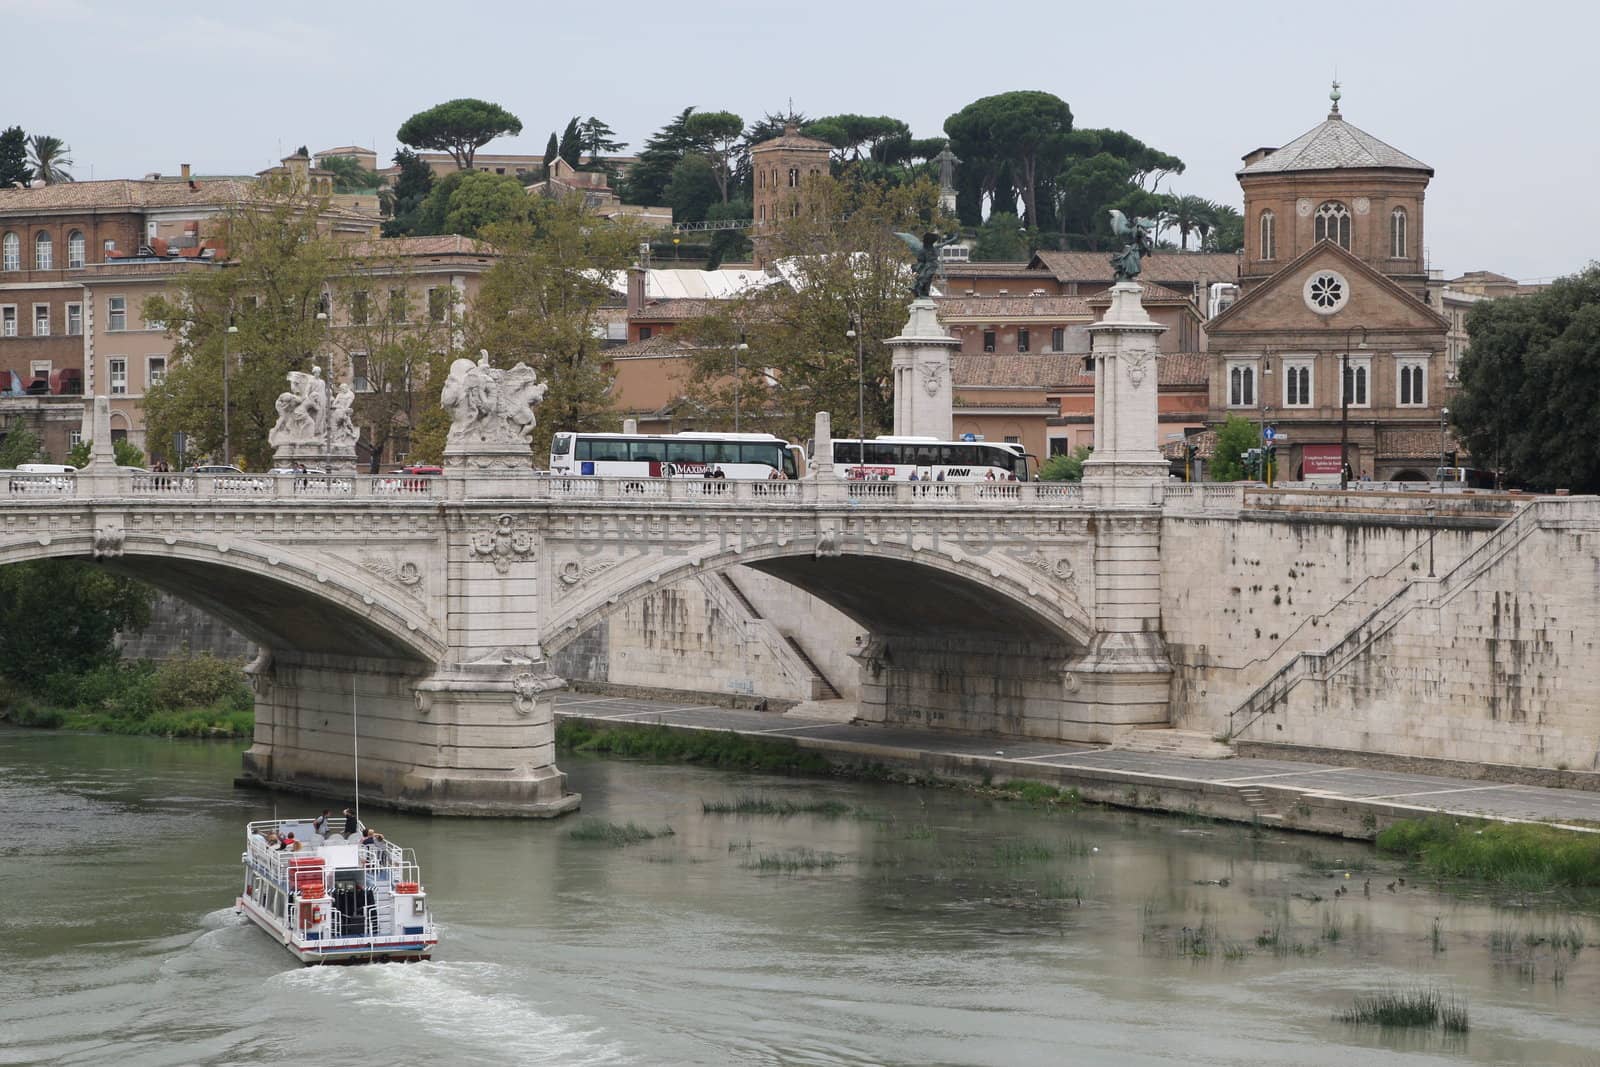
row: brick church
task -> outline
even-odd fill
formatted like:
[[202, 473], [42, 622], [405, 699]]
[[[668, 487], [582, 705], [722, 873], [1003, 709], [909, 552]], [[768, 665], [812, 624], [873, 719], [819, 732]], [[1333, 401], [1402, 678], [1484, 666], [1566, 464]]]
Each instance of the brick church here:
[[1424, 257], [1424, 199], [1432, 168], [1347, 122], [1340, 112], [1337, 82], [1326, 120], [1281, 148], [1259, 148], [1246, 155], [1237, 176], [1243, 191], [1246, 234], [1238, 301], [1206, 324], [1210, 358], [1210, 420], [1214, 425], [1235, 414], [1274, 428], [1283, 439], [1277, 449], [1278, 478], [1338, 482], [1342, 438], [1352, 479], [1419, 481], [1433, 478], [1445, 441], [1446, 323], [1430, 296]]

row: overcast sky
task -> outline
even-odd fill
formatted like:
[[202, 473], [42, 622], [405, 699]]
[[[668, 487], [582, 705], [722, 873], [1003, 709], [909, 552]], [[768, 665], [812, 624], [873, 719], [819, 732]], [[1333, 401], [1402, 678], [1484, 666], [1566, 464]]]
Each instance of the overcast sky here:
[[461, 95], [497, 101], [522, 118], [525, 133], [492, 148], [541, 154], [549, 133], [573, 115], [600, 116], [634, 149], [683, 106], [739, 112], [747, 121], [790, 105], [811, 117], [846, 111], [902, 117], [919, 137], [938, 135], [945, 118], [979, 96], [1016, 89], [1047, 89], [1069, 102], [1077, 125], [1119, 127], [1186, 161], [1187, 171], [1161, 188], [1239, 205], [1238, 158], [1256, 145], [1283, 145], [1326, 117], [1329, 81], [1338, 71], [1346, 120], [1436, 168], [1428, 193], [1425, 242], [1431, 263], [1448, 274], [1487, 268], [1529, 281], [1572, 272], [1595, 258], [1600, 222], [1600, 139], [1591, 103], [1600, 6], [1575, 0], [1294, 3], [1075, 3], [834, 0], [553, 3], [548, 0], [388, 0], [375, 4], [154, 4], [112, 0], [0, 0], [6, 90], [0, 94], [0, 125], [57, 135], [71, 145], [77, 178], [137, 177], [190, 162], [203, 173], [251, 173], [298, 147], [371, 146], [388, 159], [399, 123], [415, 111]]

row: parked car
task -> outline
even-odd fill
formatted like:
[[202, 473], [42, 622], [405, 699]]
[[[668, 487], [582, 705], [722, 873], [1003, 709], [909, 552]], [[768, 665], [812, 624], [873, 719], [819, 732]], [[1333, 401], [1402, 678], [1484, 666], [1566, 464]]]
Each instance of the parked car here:
[[248, 475], [237, 466], [216, 464], [209, 464], [188, 467], [185, 473], [217, 476], [214, 484], [217, 489], [224, 491], [245, 492], [265, 490], [270, 487], [270, 483], [262, 477]]
[[442, 467], [435, 465], [415, 464], [401, 467], [390, 471], [377, 485], [381, 491], [425, 493], [430, 492], [430, 479], [443, 475]]

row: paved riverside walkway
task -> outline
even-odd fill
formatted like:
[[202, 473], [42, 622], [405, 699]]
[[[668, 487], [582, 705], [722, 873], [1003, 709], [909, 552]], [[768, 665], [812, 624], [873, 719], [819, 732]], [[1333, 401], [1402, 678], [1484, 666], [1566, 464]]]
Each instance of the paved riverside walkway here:
[[1112, 781], [1139, 788], [1198, 790], [1213, 794], [1220, 790], [1265, 790], [1400, 815], [1432, 812], [1536, 822], [1600, 821], [1600, 792], [1542, 787], [1325, 764], [1257, 758], [1201, 759], [1175, 755], [1114, 750], [1090, 745], [965, 736], [914, 727], [822, 723], [784, 717], [777, 713], [571, 692], [556, 696], [556, 716], [617, 723], [659, 724], [682, 729], [723, 730], [754, 736], [791, 739], [804, 747], [836, 756], [918, 766], [932, 760], [979, 775], [1052, 781], [1070, 780], [1077, 771], [1101, 783]]

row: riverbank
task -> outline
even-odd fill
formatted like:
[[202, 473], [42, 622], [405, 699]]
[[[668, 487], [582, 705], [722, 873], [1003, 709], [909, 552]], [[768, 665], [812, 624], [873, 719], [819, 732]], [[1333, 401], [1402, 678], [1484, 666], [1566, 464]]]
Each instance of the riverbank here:
[[892, 775], [932, 784], [952, 782], [984, 786], [1047, 787], [1112, 807], [1195, 816], [1370, 841], [1392, 825], [1433, 815], [1545, 824], [1591, 833], [1600, 823], [1600, 796], [1590, 792], [1261, 758], [1204, 759], [1058, 743], [960, 736], [938, 731], [902, 727], [808, 722], [772, 713], [567, 692], [557, 699], [558, 724], [580, 724], [588, 732], [658, 727], [667, 735], [726, 732], [777, 750], [787, 750], [826, 762], [828, 773], [879, 779]]
[[159, 663], [136, 661], [108, 663], [88, 672], [51, 674], [30, 687], [10, 680], [0, 681], [0, 720], [30, 728], [86, 730], [113, 734], [195, 738], [246, 738], [254, 732], [254, 701], [240, 664], [205, 654], [173, 658]]

